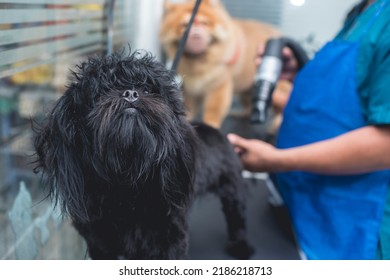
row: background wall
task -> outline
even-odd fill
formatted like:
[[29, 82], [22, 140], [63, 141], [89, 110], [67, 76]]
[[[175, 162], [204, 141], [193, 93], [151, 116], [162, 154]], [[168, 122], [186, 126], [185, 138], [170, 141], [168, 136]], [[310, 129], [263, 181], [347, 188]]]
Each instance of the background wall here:
[[163, 10], [163, 0], [136, 0], [136, 5], [138, 10], [137, 33], [134, 44], [137, 49], [146, 49], [160, 57], [160, 48], [158, 38], [159, 24]]
[[[317, 48], [334, 36], [337, 31], [341, 26], [346, 14], [352, 6], [358, 2], [357, 0], [306, 0], [304, 5], [299, 7], [292, 5], [290, 0], [275, 0], [271, 1], [265, 0], [222, 0], [232, 16], [243, 18], [250, 18], [268, 22], [277, 26], [287, 35], [299, 41], [303, 41], [307, 44], [311, 44], [311, 48]], [[163, 0], [133, 0], [136, 4], [139, 10], [138, 29], [138, 34], [134, 43], [137, 48], [145, 48], [159, 55], [158, 33], [158, 29], [162, 11]], [[179, 2], [184, 0], [170, 0], [173, 2]]]
[[282, 13], [280, 27], [285, 33], [297, 39], [307, 38], [308, 36], [313, 35], [318, 42], [324, 43], [333, 37], [341, 26], [347, 13], [358, 1], [356, 0], [306, 0], [304, 5], [299, 7], [292, 5], [290, 0], [283, 0]]

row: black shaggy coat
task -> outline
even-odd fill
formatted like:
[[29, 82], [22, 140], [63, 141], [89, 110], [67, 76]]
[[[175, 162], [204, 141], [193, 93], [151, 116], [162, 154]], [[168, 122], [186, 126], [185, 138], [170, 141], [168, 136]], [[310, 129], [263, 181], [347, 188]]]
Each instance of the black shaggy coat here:
[[240, 162], [225, 137], [215, 130], [202, 124], [191, 125], [187, 120], [179, 86], [175, 82], [174, 74], [148, 54], [135, 52], [127, 56], [120, 54], [92, 58], [78, 66], [67, 90], [54, 106], [47, 118], [47, 122], [41, 126], [35, 125], [36, 136], [35, 145], [37, 157], [36, 172], [42, 172], [52, 199], [61, 205], [63, 212], [69, 215], [80, 234], [85, 238], [91, 259], [182, 259], [187, 257], [188, 243], [188, 211], [197, 192], [211, 190], [220, 195], [227, 219], [230, 239], [229, 252], [239, 258], [248, 258], [253, 251], [245, 239], [245, 210], [241, 189], [243, 184], [240, 174], [241, 170]]

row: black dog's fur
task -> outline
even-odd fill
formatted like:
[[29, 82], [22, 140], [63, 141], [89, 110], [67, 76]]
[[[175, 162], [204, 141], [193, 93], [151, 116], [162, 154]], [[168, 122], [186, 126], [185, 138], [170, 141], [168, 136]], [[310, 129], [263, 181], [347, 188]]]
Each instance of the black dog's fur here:
[[202, 124], [191, 125], [187, 120], [179, 86], [175, 83], [174, 75], [147, 53], [134, 52], [129, 55], [117, 54], [100, 58], [92, 58], [78, 66], [67, 90], [54, 106], [45, 125], [33, 128], [37, 134], [35, 141], [37, 160], [36, 172], [42, 172], [49, 188], [49, 194], [71, 218], [75, 227], [86, 240], [90, 257], [94, 259], [187, 259], [188, 241], [188, 212], [195, 195], [200, 192], [211, 190], [220, 196], [227, 221], [229, 237], [228, 252], [239, 259], [249, 258], [253, 250], [246, 240], [245, 207], [242, 189], [244, 184], [242, 179], [240, 162], [226, 138], [216, 130]]

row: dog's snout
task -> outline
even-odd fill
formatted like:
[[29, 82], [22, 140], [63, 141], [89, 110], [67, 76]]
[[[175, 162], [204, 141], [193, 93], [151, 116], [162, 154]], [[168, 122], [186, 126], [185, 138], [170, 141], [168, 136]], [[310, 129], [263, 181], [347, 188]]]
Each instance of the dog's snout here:
[[133, 90], [127, 90], [123, 92], [122, 97], [129, 102], [133, 102], [137, 100], [139, 97], [139, 93], [137, 91]]

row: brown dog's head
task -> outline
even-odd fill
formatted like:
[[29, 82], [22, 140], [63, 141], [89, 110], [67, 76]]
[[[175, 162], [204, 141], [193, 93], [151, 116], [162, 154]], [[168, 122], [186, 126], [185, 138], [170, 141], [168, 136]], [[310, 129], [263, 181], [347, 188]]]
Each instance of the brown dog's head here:
[[[212, 44], [217, 44], [225, 41], [229, 33], [229, 23], [231, 20], [225, 9], [219, 0], [203, 0], [200, 6], [191, 28], [185, 48], [185, 54], [189, 56], [197, 56], [205, 53]], [[189, 22], [195, 5], [195, 1], [189, 0], [178, 3], [173, 3], [168, 0], [164, 1], [164, 14], [162, 20], [160, 31], [160, 39], [169, 58], [174, 57], [179, 42], [182, 37]]]

